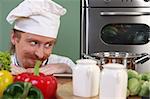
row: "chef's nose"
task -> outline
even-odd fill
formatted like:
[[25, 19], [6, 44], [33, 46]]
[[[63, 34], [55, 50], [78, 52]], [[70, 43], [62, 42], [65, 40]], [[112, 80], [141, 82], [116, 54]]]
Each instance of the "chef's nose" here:
[[44, 56], [44, 49], [41, 45], [41, 47], [37, 48], [35, 52], [35, 55], [38, 57], [36, 58], [42, 59]]

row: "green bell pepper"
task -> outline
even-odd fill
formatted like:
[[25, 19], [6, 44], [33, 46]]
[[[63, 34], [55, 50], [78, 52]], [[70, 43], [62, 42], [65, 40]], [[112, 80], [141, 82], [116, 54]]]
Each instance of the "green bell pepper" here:
[[27, 82], [15, 82], [17, 83], [13, 83], [9, 85], [6, 89], [3, 94], [2, 99], [43, 99], [43, 96], [40, 90], [33, 86], [32, 85], [31, 83]]

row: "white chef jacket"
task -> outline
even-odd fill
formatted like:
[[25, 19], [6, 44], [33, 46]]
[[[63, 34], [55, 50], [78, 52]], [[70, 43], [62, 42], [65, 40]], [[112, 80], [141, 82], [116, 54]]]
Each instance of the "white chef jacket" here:
[[[72, 68], [76, 65], [75, 64], [71, 59], [67, 57], [61, 56], [55, 54], [51, 54], [48, 58], [48, 59], [43, 62], [43, 65], [50, 64], [61, 63], [68, 64], [66, 65], [70, 66], [71, 69], [74, 69]], [[11, 59], [12, 63], [10, 64], [13, 64], [17, 66], [19, 66], [17, 59], [15, 54], [13, 55], [11, 55]]]

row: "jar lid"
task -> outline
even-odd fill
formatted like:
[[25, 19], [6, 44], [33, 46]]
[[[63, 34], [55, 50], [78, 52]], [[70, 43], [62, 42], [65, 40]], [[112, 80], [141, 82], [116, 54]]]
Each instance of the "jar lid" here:
[[75, 62], [78, 64], [96, 64], [97, 62], [97, 61], [90, 59], [80, 59]]
[[123, 69], [127, 67], [121, 64], [115, 63], [109, 63], [107, 64], [102, 65], [103, 68], [107, 68], [116, 69]]

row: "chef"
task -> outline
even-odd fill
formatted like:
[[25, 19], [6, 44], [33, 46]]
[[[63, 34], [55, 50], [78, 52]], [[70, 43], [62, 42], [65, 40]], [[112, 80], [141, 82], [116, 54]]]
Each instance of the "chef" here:
[[71, 73], [72, 71], [73, 66], [75, 66], [74, 62], [70, 59], [66, 57], [53, 54], [52, 55], [52, 50], [56, 42], [57, 38], [57, 36], [60, 24], [60, 17], [66, 13], [66, 9], [61, 6], [53, 1], [51, 0], [25, 0], [22, 2], [15, 8], [9, 13], [6, 19], [10, 24], [14, 24], [11, 35], [11, 51], [13, 54], [11, 57], [12, 62], [11, 67], [12, 74], [15, 75], [25, 72], [33, 72], [33, 70], [36, 60], [40, 60], [42, 63], [40, 68], [40, 72], [45, 74], [48, 75], [55, 73]]

